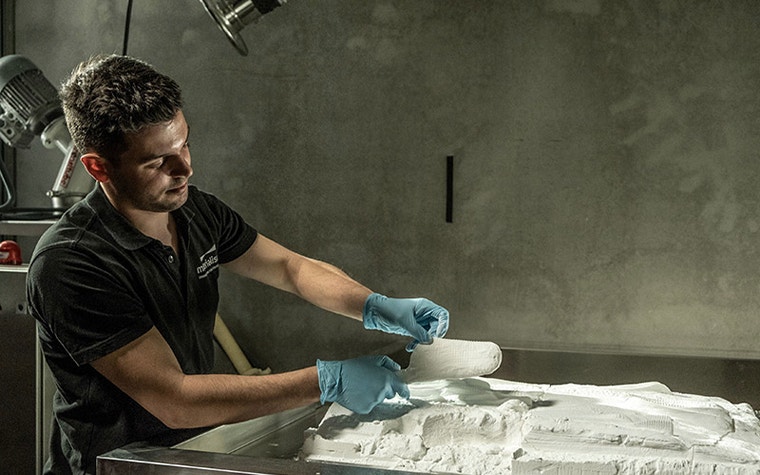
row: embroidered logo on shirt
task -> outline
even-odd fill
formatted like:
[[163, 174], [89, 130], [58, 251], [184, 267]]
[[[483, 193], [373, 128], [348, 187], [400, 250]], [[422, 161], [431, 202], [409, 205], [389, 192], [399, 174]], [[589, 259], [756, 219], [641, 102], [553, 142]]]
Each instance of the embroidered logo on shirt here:
[[197, 268], [198, 279], [204, 279], [211, 273], [219, 267], [218, 258], [216, 251], [217, 250], [216, 245], [213, 245], [207, 252], [200, 256], [200, 260], [201, 264]]

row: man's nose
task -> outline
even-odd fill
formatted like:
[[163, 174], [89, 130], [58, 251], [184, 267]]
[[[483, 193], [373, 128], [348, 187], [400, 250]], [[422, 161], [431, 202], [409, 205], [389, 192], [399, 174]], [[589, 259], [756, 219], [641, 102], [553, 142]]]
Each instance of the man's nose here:
[[173, 176], [191, 176], [193, 172], [190, 161], [190, 156], [177, 155], [172, 158], [170, 173]]

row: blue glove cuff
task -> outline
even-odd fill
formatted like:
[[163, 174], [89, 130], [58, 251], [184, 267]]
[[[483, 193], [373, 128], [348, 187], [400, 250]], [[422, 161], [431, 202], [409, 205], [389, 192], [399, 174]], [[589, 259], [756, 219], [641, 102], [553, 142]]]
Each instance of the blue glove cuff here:
[[362, 318], [364, 328], [370, 330], [383, 330], [383, 326], [379, 324], [377, 316], [373, 309], [381, 302], [388, 299], [387, 297], [378, 293], [372, 293], [365, 301], [363, 309]]
[[340, 393], [338, 386], [339, 386], [340, 374], [340, 365], [332, 361], [324, 361], [317, 359], [316, 363], [318, 374], [318, 378], [321, 395], [320, 396], [320, 403], [324, 404], [327, 402], [334, 402]]

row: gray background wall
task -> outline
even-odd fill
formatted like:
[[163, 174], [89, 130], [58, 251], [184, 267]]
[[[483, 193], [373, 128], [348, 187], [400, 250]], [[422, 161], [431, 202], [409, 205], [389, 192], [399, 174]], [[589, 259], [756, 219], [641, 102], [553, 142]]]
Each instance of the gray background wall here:
[[[242, 58], [226, 40], [197, 0], [134, 1], [128, 53], [146, 60], [181, 83], [185, 90], [196, 184], [228, 201], [264, 234], [304, 254], [332, 262], [377, 291], [396, 296], [427, 296], [451, 309], [451, 337], [492, 340], [505, 347], [629, 353], [758, 357], [760, 294], [760, 208], [758, 142], [760, 119], [760, 3], [755, 1], [518, 0], [293, 0], [242, 31], [251, 53]], [[401, 340], [361, 329], [357, 324], [310, 307], [292, 297], [225, 275], [221, 312], [247, 353], [280, 371], [312, 363], [315, 357], [338, 358], [395, 347]], [[25, 0], [16, 2], [16, 51], [31, 58], [57, 86], [79, 61], [97, 52], [121, 52], [126, 0]], [[61, 157], [38, 144], [17, 154], [18, 184], [23, 206], [44, 206]], [[454, 222], [445, 223], [445, 156], [455, 156]]]

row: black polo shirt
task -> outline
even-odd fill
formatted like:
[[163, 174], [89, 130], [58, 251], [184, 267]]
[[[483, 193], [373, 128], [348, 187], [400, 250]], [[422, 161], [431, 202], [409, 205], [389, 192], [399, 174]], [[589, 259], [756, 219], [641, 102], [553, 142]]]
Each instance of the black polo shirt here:
[[87, 473], [94, 473], [96, 456], [135, 441], [172, 444], [198, 432], [170, 430], [91, 367], [89, 363], [126, 345], [155, 326], [169, 344], [186, 374], [211, 373], [214, 362], [213, 329], [219, 296], [217, 283], [220, 265], [241, 256], [254, 242], [257, 234], [239, 215], [218, 199], [191, 186], [187, 202], [173, 213], [177, 226], [181, 252], [177, 256], [172, 248], [141, 233], [114, 209], [99, 187], [65, 213], [40, 239], [30, 262], [27, 285], [30, 312], [38, 322], [40, 344], [57, 386], [54, 402], [54, 422], [50, 464], [51, 473]]

